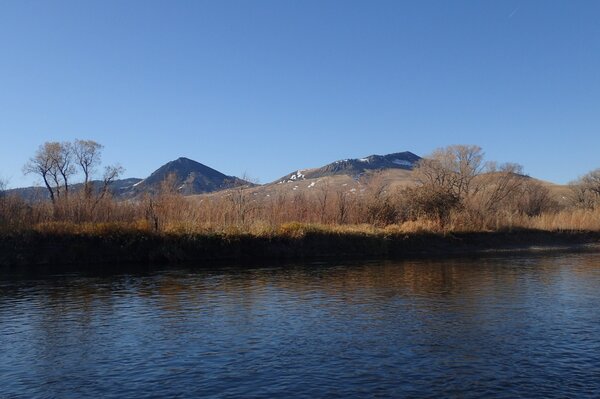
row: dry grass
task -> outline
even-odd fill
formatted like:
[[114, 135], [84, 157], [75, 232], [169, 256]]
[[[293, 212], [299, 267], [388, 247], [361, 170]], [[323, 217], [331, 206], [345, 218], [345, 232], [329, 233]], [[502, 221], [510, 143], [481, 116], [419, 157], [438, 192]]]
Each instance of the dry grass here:
[[0, 196], [0, 232], [31, 231], [52, 234], [80, 234], [101, 236], [118, 232], [146, 232], [182, 235], [190, 234], [249, 235], [257, 237], [301, 237], [315, 233], [380, 236], [389, 235], [430, 233], [504, 231], [515, 229], [533, 229], [551, 231], [600, 231], [600, 208], [586, 209], [546, 206], [545, 211], [531, 216], [515, 201], [507, 202], [505, 206], [491, 211], [474, 202], [468, 206], [447, 211], [444, 219], [420, 211], [407, 191], [393, 190], [377, 181], [376, 185], [366, 185], [358, 195], [336, 189], [316, 191], [311, 195], [283, 193], [257, 199], [252, 190], [239, 189], [200, 198], [186, 198], [169, 191], [134, 202], [119, 202], [108, 198], [94, 202], [76, 195], [53, 206], [49, 202], [27, 203], [15, 197]]
[[522, 227], [536, 229], [551, 231], [600, 231], [600, 208], [591, 210], [589, 209], [575, 209], [565, 210], [555, 213], [549, 213], [525, 219], [520, 222]]

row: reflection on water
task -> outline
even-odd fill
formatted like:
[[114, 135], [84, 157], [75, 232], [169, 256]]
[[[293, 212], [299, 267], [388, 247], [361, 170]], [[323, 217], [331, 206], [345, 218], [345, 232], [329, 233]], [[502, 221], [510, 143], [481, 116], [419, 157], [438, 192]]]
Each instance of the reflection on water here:
[[72, 274], [37, 277], [5, 275], [0, 281], [0, 397], [283, 397], [414, 397], [592, 397], [600, 394], [600, 255], [576, 255], [463, 260], [300, 265], [281, 267], [159, 270], [111, 275]]

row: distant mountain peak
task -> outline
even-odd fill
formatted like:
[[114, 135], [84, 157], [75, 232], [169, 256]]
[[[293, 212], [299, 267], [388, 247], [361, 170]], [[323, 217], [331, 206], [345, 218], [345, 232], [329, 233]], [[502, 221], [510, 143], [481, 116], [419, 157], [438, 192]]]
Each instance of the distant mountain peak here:
[[188, 164], [186, 163], [193, 164], [200, 164], [201, 166], [201, 163], [186, 157], [180, 157], [176, 159], [167, 163], [168, 164], [178, 164], [176, 163], [183, 164]]
[[174, 175], [174, 182], [176, 187], [179, 192], [185, 195], [201, 194], [251, 184], [243, 180], [234, 176], [228, 176], [201, 163], [186, 157], [180, 157], [176, 159], [168, 162], [156, 170], [147, 178], [136, 184], [135, 189], [138, 192], [157, 192], [162, 182], [166, 180], [170, 175]]
[[277, 180], [277, 183], [297, 182], [296, 181], [335, 175], [349, 175], [355, 177], [359, 176], [367, 171], [389, 169], [399, 169], [412, 170], [413, 166], [422, 158], [411, 152], [407, 151], [383, 155], [372, 155], [362, 158], [338, 160], [319, 168], [300, 170], [291, 173]]

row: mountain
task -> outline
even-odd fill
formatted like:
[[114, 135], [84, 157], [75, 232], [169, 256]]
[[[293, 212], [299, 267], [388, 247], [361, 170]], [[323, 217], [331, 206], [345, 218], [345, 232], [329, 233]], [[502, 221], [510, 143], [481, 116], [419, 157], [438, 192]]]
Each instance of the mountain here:
[[[172, 183], [177, 191], [184, 195], [202, 194], [242, 186], [253, 186], [253, 184], [234, 176], [229, 176], [190, 159], [181, 157], [162, 166], [145, 179], [131, 178], [116, 180], [110, 184], [109, 188], [115, 199], [131, 199], [149, 193], [157, 193], [160, 189], [162, 182], [172, 175], [173, 179]], [[17, 195], [29, 201], [44, 200], [49, 199], [49, 195], [45, 187], [38, 186], [12, 189], [6, 191], [7, 194]], [[75, 192], [83, 188], [83, 183], [70, 184], [70, 191]], [[102, 185], [102, 181], [91, 181], [95, 188], [99, 190]]]
[[[120, 198], [129, 196], [129, 194], [133, 189], [137, 183], [143, 180], [139, 178], [124, 178], [126, 179], [115, 180], [109, 184], [109, 189], [112, 194], [115, 198]], [[94, 181], [94, 186], [99, 190], [102, 186], [102, 181]]]
[[174, 180], [171, 182], [179, 193], [185, 195], [189, 195], [207, 193], [242, 186], [247, 186], [252, 184], [242, 179], [233, 176], [229, 176], [193, 160], [183, 157], [181, 157], [164, 165], [155, 171], [148, 177], [134, 184], [131, 193], [133, 197], [143, 193], [154, 193], [158, 192], [163, 181], [172, 175]]
[[[42, 200], [49, 200], [50, 198], [49, 194], [46, 188], [41, 186], [31, 186], [6, 190], [6, 195], [15, 195], [31, 202]], [[109, 184], [109, 189], [113, 196], [117, 198], [127, 196], [135, 184], [142, 180], [138, 178], [128, 178], [124, 179], [116, 180]], [[69, 186], [71, 192], [77, 192], [83, 189], [83, 183], [77, 183]], [[103, 187], [103, 182], [98, 180], [93, 180], [91, 183], [95, 190], [99, 191]]]
[[346, 175], [355, 178], [369, 171], [389, 169], [393, 169], [412, 170], [413, 166], [422, 158], [408, 151], [384, 155], [372, 155], [364, 158], [339, 160], [319, 168], [300, 170], [291, 173], [279, 179], [275, 183], [295, 182], [303, 180], [319, 178], [338, 175]]
[[31, 187], [16, 188], [12, 189], [8, 189], [3, 193], [10, 196], [16, 196], [30, 202], [41, 200], [45, 200], [50, 198], [47, 189], [43, 187], [39, 186], [29, 186]]

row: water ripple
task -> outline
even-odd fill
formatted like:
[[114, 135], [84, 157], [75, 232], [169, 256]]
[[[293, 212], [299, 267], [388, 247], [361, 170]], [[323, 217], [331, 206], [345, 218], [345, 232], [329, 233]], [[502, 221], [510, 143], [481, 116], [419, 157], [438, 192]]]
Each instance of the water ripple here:
[[283, 267], [158, 270], [111, 275], [67, 274], [32, 278], [26, 275], [0, 276], [0, 398], [153, 397], [296, 397], [303, 398], [326, 397], [502, 397], [598, 397], [600, 386], [600, 258], [594, 254], [551, 257], [526, 257], [465, 260], [292, 265]]

